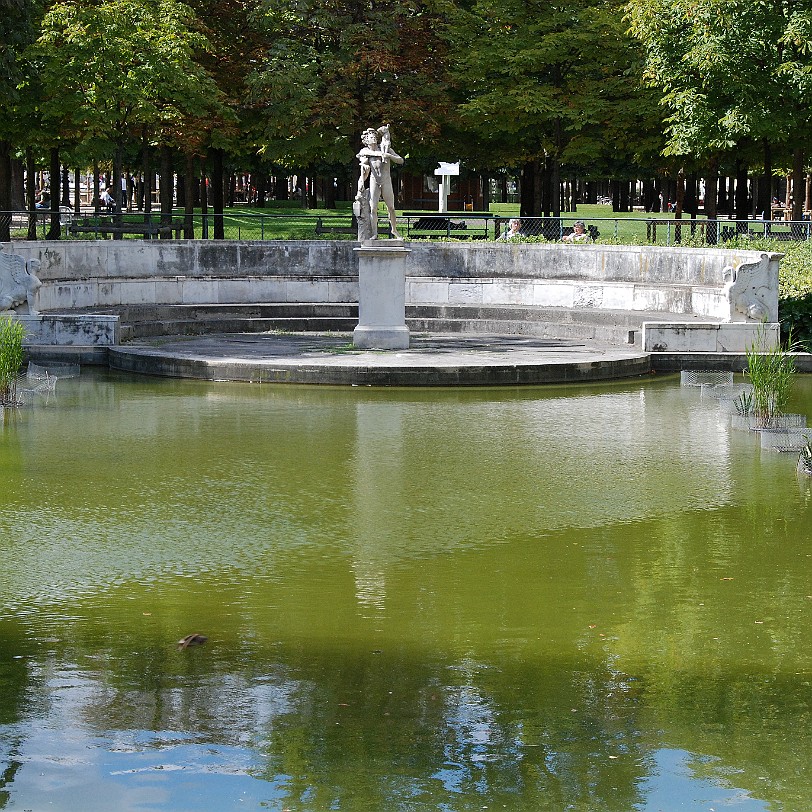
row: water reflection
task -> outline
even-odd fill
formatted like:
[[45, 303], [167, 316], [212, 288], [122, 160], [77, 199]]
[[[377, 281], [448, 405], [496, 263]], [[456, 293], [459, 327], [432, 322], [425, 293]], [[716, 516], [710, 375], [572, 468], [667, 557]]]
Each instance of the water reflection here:
[[[445, 392], [279, 388], [109, 379], [103, 375], [81, 377], [46, 408], [25, 412], [4, 430], [0, 466], [7, 486], [0, 497], [0, 806], [72, 809], [450, 809], [610, 810], [803, 808], [809, 796], [811, 632], [809, 503], [794, 477], [794, 460], [761, 452], [746, 434], [731, 432], [722, 415], [670, 381], [565, 389]], [[178, 653], [173, 641], [195, 630], [209, 634], [207, 646]], [[810, 412], [812, 386], [803, 380], [799, 404]]]

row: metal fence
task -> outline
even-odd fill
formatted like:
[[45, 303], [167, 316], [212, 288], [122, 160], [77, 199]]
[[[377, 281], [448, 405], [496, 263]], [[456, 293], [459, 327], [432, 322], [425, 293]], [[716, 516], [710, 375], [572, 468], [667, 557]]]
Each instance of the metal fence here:
[[[590, 241], [627, 244], [690, 245], [717, 245], [736, 239], [770, 239], [778, 241], [809, 240], [812, 235], [812, 221], [793, 221], [677, 219], [668, 216], [616, 217], [579, 217], [577, 213], [553, 217], [521, 218], [482, 212], [405, 212], [397, 218], [400, 235], [408, 239], [443, 240]], [[251, 240], [291, 239], [355, 239], [356, 229], [349, 210], [333, 212], [324, 210], [304, 213], [228, 211], [222, 215], [196, 213], [189, 218], [180, 210], [175, 210], [170, 218], [161, 218], [160, 213], [76, 214], [64, 208], [58, 215], [58, 231], [60, 239], [142, 239], [175, 238]], [[56, 234], [50, 210], [0, 212], [0, 239], [48, 239]], [[380, 217], [381, 235], [388, 233], [386, 217]], [[576, 224], [583, 223], [584, 236], [575, 238]]]

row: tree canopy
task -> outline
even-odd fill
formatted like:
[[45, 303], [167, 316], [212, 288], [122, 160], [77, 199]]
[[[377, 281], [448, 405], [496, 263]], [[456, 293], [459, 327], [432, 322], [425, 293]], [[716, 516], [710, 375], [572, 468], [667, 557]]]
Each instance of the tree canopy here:
[[76, 160], [108, 160], [147, 145], [168, 147], [188, 155], [220, 150], [234, 166], [283, 166], [290, 171], [307, 168], [335, 175], [350, 167], [363, 127], [391, 123], [401, 152], [410, 155], [410, 166], [425, 171], [439, 157], [460, 157], [469, 167], [486, 172], [537, 169], [545, 183], [564, 175], [631, 178], [736, 160], [803, 170], [812, 132], [812, 114], [806, 101], [812, 82], [812, 0], [778, 3], [750, 0], [567, 0], [551, 6], [529, 0], [409, 0], [389, 5], [347, 0], [0, 0], [0, 99], [8, 113], [0, 123], [0, 157], [34, 149], [41, 161], [52, 147], [71, 150]]

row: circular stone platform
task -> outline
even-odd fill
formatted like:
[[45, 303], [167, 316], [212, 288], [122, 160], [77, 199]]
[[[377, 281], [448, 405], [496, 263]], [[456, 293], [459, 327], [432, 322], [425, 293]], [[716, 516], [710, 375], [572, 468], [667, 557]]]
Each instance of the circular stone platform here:
[[109, 366], [114, 369], [151, 375], [212, 380], [314, 384], [400, 386], [517, 385], [595, 381], [644, 375], [652, 372], [650, 355], [632, 347], [625, 349], [584, 341], [521, 336], [475, 334], [412, 335], [409, 349], [380, 351], [355, 349], [351, 334], [275, 333], [231, 333], [196, 336], [171, 336], [142, 340], [109, 349]]

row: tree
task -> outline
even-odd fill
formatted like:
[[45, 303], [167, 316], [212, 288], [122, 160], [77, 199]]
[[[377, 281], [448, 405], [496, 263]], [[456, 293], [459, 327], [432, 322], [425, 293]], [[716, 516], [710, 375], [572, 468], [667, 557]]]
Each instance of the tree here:
[[264, 28], [268, 44], [263, 60], [249, 80], [253, 99], [265, 108], [256, 139], [266, 160], [291, 168], [317, 165], [334, 173], [338, 166], [348, 167], [360, 145], [360, 134], [364, 127], [392, 123], [399, 150], [426, 154], [429, 145], [439, 139], [449, 103], [444, 80], [443, 46], [436, 35], [433, 20], [419, 0], [383, 5], [354, 0], [263, 0], [255, 18]]
[[209, 121], [221, 112], [219, 89], [194, 57], [209, 45], [197, 29], [192, 9], [176, 0], [104, 0], [98, 3], [87, 0], [67, 0], [55, 3], [44, 17], [42, 31], [34, 52], [41, 65], [41, 79], [45, 93], [42, 108], [45, 119], [82, 140], [104, 138], [113, 146], [114, 195], [120, 207], [122, 154], [127, 139], [142, 139], [146, 131], [159, 140], [165, 140], [164, 133], [176, 134], [186, 121]]
[[[23, 57], [25, 49], [34, 40], [39, 9], [39, 3], [32, 0], [0, 0], [0, 55], [0, 107], [5, 113], [0, 119], [0, 212], [11, 210], [11, 158], [14, 145], [25, 140], [25, 134], [29, 129], [29, 122], [23, 112], [26, 101], [20, 89], [26, 77], [26, 63]], [[10, 220], [0, 217], [0, 241], [10, 240]]]
[[523, 166], [523, 214], [560, 213], [558, 186], [562, 165], [570, 163], [574, 166], [607, 161], [623, 141], [612, 140], [612, 134], [635, 127], [640, 134], [646, 118], [644, 100], [634, 76], [635, 49], [625, 33], [620, 2], [597, 0], [576, 0], [552, 6], [533, 0], [476, 0], [472, 3], [438, 0], [449, 23], [445, 29], [454, 53], [452, 74], [460, 94], [460, 114], [469, 132], [494, 144], [493, 166]]
[[783, 150], [787, 163], [791, 145], [807, 149], [812, 128], [812, 114], [807, 103], [812, 69], [812, 7], [807, 0], [795, 3], [767, 3], [756, 0], [735, 0], [723, 3], [712, 0], [629, 0], [628, 8], [631, 30], [644, 46], [647, 80], [663, 92], [663, 103], [668, 111], [666, 154], [711, 160], [734, 151], [740, 160], [748, 156], [751, 163], [761, 161], [765, 176], [758, 205], [759, 211], [769, 211], [774, 147]]

